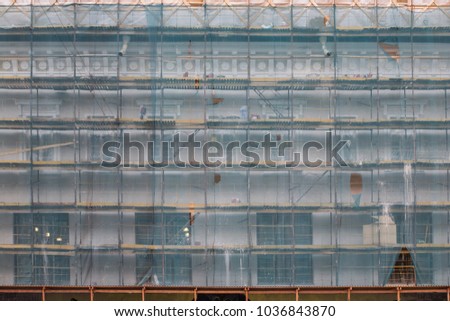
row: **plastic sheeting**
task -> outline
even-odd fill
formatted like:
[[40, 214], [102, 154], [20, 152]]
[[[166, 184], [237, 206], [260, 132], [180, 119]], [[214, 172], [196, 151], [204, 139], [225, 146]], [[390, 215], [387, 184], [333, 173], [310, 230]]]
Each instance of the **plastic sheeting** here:
[[[449, 66], [449, 8], [444, 5], [417, 13], [406, 7], [283, 6], [266, 8], [241, 6], [111, 5], [71, 4], [46, 6], [15, 5], [0, 7], [2, 42], [0, 56], [0, 284], [73, 285], [200, 285], [212, 286], [299, 285], [335, 286], [344, 285], [391, 285], [400, 253], [406, 248], [412, 260], [415, 284], [450, 285], [449, 255], [450, 223], [448, 108]], [[208, 162], [182, 167], [180, 161], [205, 156], [199, 147], [190, 156], [185, 148], [175, 154], [171, 146], [177, 133], [184, 143], [192, 133], [201, 145], [259, 143], [253, 154], [243, 154], [236, 150]], [[347, 166], [329, 158], [331, 149], [342, 139], [348, 142], [338, 151]], [[122, 149], [105, 151], [102, 146], [111, 141], [131, 146], [127, 156]], [[121, 152], [120, 166], [101, 166], [102, 161], [113, 162], [111, 151]], [[293, 167], [284, 165], [295, 160], [292, 152], [300, 153], [303, 163]], [[266, 151], [261, 145], [268, 133], [275, 147]], [[292, 142], [289, 153], [280, 153], [280, 144]], [[227, 163], [217, 167], [211, 166], [216, 159]], [[307, 156], [303, 146], [313, 143]]]

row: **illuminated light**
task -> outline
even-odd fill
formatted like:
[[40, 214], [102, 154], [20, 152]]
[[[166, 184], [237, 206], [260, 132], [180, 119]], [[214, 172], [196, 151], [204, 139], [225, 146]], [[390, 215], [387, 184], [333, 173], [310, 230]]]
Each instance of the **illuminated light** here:
[[57, 237], [56, 240], [58, 242], [62, 242], [62, 238], [61, 237]]
[[39, 228], [37, 227], [35, 227], [34, 230], [35, 232], [39, 232]]
[[186, 234], [185, 232], [185, 236], [188, 237], [191, 235], [187, 232]]
[[48, 237], [50, 237], [50, 233], [48, 232], [46, 232], [45, 236]]
[[187, 227], [186, 226], [183, 230], [183, 232], [189, 232], [189, 228]]

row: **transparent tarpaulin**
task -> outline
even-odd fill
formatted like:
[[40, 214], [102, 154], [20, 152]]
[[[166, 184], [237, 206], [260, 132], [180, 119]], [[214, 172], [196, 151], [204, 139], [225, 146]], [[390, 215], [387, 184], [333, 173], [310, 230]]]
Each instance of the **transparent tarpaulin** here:
[[[0, 2], [0, 180], [0, 285], [100, 285], [297, 286], [450, 285], [450, 218], [448, 113], [450, 4], [446, 1], [383, 2], [361, 1], [357, 7], [343, 1], [306, 1], [248, 2], [197, 1], [153, 3], [149, 1], [92, 2]], [[186, 148], [174, 153], [173, 143], [177, 138], [186, 143], [192, 134], [199, 146], [190, 155]], [[223, 155], [204, 162], [204, 145], [223, 146]], [[330, 157], [338, 141], [347, 141], [337, 153], [344, 163]], [[129, 146], [129, 154], [120, 148], [103, 149], [110, 142]], [[262, 148], [266, 136], [276, 148]], [[242, 145], [260, 144], [243, 154]], [[298, 153], [302, 162], [295, 164], [294, 152]], [[191, 157], [197, 161], [183, 166]]]

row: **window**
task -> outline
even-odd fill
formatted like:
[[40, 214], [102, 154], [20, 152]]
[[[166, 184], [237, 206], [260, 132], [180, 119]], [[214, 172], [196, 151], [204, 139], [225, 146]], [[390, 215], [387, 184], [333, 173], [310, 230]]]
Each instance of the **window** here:
[[[67, 213], [37, 213], [33, 214], [27, 213], [23, 214], [19, 213], [14, 213], [14, 244], [68, 244], [69, 240], [69, 222]], [[70, 284], [70, 258], [66, 256], [30, 254], [15, 255], [15, 283], [22, 285], [65, 285]]]
[[416, 221], [415, 226], [416, 224], [416, 242], [419, 244], [428, 244], [432, 243], [432, 217], [431, 213], [417, 213], [415, 217]]
[[[312, 227], [311, 214], [295, 213], [257, 213], [257, 245], [305, 245], [312, 244]], [[257, 260], [257, 277], [259, 285], [278, 285], [313, 284], [312, 267], [312, 254], [269, 254], [267, 255], [258, 255]]]
[[153, 254], [140, 254], [136, 255], [136, 276], [138, 285], [152, 284], [157, 285], [189, 285], [192, 283], [191, 278], [191, 254], [167, 254], [165, 255], [158, 253]]
[[66, 256], [46, 255], [35, 255], [30, 254], [26, 255], [15, 255], [15, 284], [22, 285], [66, 285], [70, 284], [70, 257]]
[[135, 218], [135, 222], [136, 244], [159, 245], [185, 245], [190, 244], [190, 226], [189, 213], [136, 213]]
[[268, 255], [258, 255], [257, 260], [258, 267], [257, 268], [257, 277], [258, 285], [300, 285], [311, 284], [313, 283], [312, 270], [312, 256], [309, 254], [270, 254]]
[[28, 213], [24, 214], [16, 213], [14, 216], [14, 244], [68, 244], [69, 238], [69, 221], [67, 213], [40, 213], [30, 214]]
[[407, 216], [411, 219], [405, 221], [405, 213], [393, 213], [394, 218], [397, 228], [397, 243], [404, 244], [414, 243], [421, 244], [432, 244], [432, 213], [417, 213], [413, 216]]
[[59, 100], [50, 100], [42, 98], [36, 98], [36, 97], [31, 100], [23, 100], [15, 101], [19, 109], [19, 115], [22, 117], [30, 118], [31, 116], [36, 117], [42, 117], [55, 118], [59, 116], [60, 112], [60, 107], [63, 101]]
[[435, 283], [433, 277], [434, 277], [433, 264], [433, 257], [432, 253], [424, 253], [416, 252], [413, 256], [416, 273], [416, 285], [429, 285]]
[[[135, 226], [136, 244], [157, 245], [186, 245], [190, 244], [190, 226], [189, 213], [162, 213], [135, 213]], [[148, 284], [175, 285], [187, 285], [191, 284], [191, 254], [170, 254], [152, 253], [150, 254], [140, 254], [136, 255], [136, 276], [138, 285]]]
[[311, 214], [295, 213], [257, 213], [257, 245], [286, 245], [295, 244], [299, 245], [306, 244], [312, 244], [312, 229]]

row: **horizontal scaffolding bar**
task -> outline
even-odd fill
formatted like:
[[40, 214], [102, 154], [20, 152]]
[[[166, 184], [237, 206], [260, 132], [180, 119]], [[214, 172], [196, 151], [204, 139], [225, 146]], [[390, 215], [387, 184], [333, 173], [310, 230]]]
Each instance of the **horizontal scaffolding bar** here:
[[[115, 0], [111, 1], [99, 0], [78, 0], [66, 1], [50, 0], [37, 2], [32, 0], [24, 0], [17, 2], [14, 0], [3, 0], [0, 6], [22, 7], [31, 6], [39, 8], [78, 6], [85, 7], [98, 6], [118, 8], [154, 6], [155, 7], [172, 7], [176, 8], [183, 7], [220, 7], [224, 6], [243, 7], [271, 7], [275, 8], [280, 7], [309, 7], [312, 5], [319, 7], [335, 7], [354, 8], [354, 3], [347, 0], [335, 0], [305, 1], [303, 2], [291, 0], [278, 1], [266, 0], [252, 0], [248, 1], [230, 0], [204, 0], [200, 1], [164, 0]], [[356, 5], [360, 8], [372, 8], [377, 7], [384, 8], [388, 7], [399, 8], [397, 7], [413, 10], [434, 10], [436, 7], [436, 2], [429, 0], [416, 0], [412, 2], [399, 3], [388, 0], [374, 0], [372, 1], [365, 1]], [[443, 7], [450, 6], [449, 2], [440, 1], [438, 6]]]
[[34, 77], [4, 76], [0, 78], [0, 88], [11, 89], [43, 89], [66, 90], [72, 89], [87, 90], [111, 90], [126, 89], [141, 90], [170, 88], [177, 89], [195, 89], [236, 90], [259, 89], [284, 90], [290, 89], [297, 90], [333, 89], [342, 90], [357, 90], [386, 89], [393, 90], [413, 88], [426, 90], [437, 89], [450, 89], [450, 78], [370, 78], [343, 76], [336, 79], [332, 77], [326, 77], [306, 79], [274, 78], [234, 78], [200, 79], [192, 77], [164, 78], [136, 77], [127, 76], [119, 77], [46, 77], [32, 76]]
[[[193, 41], [203, 41], [206, 33], [211, 41], [217, 36], [222, 41], [246, 41], [250, 40], [259, 41], [276, 36], [278, 40], [293, 40], [301, 42], [319, 42], [319, 36], [334, 37], [334, 31], [310, 27], [300, 28], [296, 27], [265, 29], [256, 27], [248, 28], [212, 26], [207, 28], [201, 27], [175, 27], [169, 26], [153, 27], [131, 26], [112, 26], [108, 27], [98, 26], [68, 26], [34, 26], [30, 28], [16, 27], [5, 29], [0, 27], [0, 41], [28, 42], [32, 31], [34, 42], [47, 42], [49, 36], [58, 37], [58, 41], [72, 41], [75, 34], [79, 42], [117, 42], [117, 34], [130, 36], [131, 41], [142, 42], [149, 42], [149, 34], [164, 34], [164, 42], [179, 41], [180, 37], [189, 37]], [[388, 39], [395, 36], [398, 42], [410, 42], [411, 28], [407, 27], [387, 27], [379, 26], [375, 27], [367, 26], [363, 28], [336, 26], [336, 34], [339, 38], [338, 42], [358, 41], [369, 42], [376, 41], [377, 36]], [[434, 27], [418, 26], [413, 29], [414, 42], [425, 42], [435, 41], [444, 43], [448, 41], [450, 27]], [[161, 39], [153, 39], [151, 43], [161, 41]]]
[[[288, 203], [266, 204], [255, 203], [251, 204], [246, 203], [202, 204], [198, 203], [178, 204], [167, 203], [163, 206], [159, 204], [131, 203], [103, 202], [82, 202], [72, 203], [64, 202], [46, 203], [42, 202], [26, 203], [14, 203], [0, 202], [0, 212], [5, 211], [20, 211], [25, 212], [33, 208], [34, 211], [44, 210], [87, 211], [111, 211], [115, 212], [120, 211], [153, 211], [157, 210], [166, 211], [183, 211], [206, 210], [225, 210], [229, 212], [253, 211], [264, 212], [271, 212], [276, 211], [277, 213], [294, 211], [300, 213], [323, 212], [331, 212], [339, 214], [353, 214], [379, 212], [383, 210], [383, 204], [373, 203], [362, 203], [357, 207], [349, 203], [311, 203], [307, 204], [303, 203], [301, 205]], [[417, 202], [410, 205], [416, 213], [434, 211], [450, 211], [450, 202]], [[390, 204], [390, 213], [404, 213], [406, 204]]]
[[372, 245], [354, 244], [308, 245], [255, 245], [241, 244], [222, 246], [206, 245], [156, 245], [126, 244], [116, 245], [112, 244], [104, 245], [60, 245], [38, 244], [31, 245], [23, 244], [0, 244], [0, 254], [31, 254], [29, 253], [50, 255], [73, 256], [80, 253], [105, 252], [112, 254], [117, 253], [129, 254], [148, 253], [152, 251], [160, 252], [166, 254], [178, 254], [183, 251], [188, 251], [190, 255], [195, 254], [204, 254], [204, 250], [213, 251], [217, 254], [229, 251], [243, 251], [250, 252], [254, 255], [263, 255], [268, 254], [272, 255], [297, 254], [310, 254], [331, 255], [339, 253], [361, 254], [368, 253], [381, 252], [384, 254], [391, 253], [395, 254], [399, 252], [402, 247], [413, 249], [415, 253], [445, 253], [450, 254], [450, 244], [394, 244], [382, 245], [376, 244]]
[[[388, 161], [372, 162], [358, 161], [357, 163], [347, 162], [347, 166], [330, 166], [325, 164], [315, 167], [301, 165], [294, 167], [287, 167], [286, 162], [276, 161], [270, 166], [263, 162], [249, 164], [231, 163], [226, 168], [225, 164], [219, 167], [209, 167], [201, 163], [196, 167], [188, 166], [181, 168], [170, 162], [167, 166], [144, 163], [145, 164], [133, 163], [122, 163], [116, 168], [122, 171], [147, 171], [153, 169], [157, 171], [176, 171], [180, 170], [187, 171], [197, 171], [207, 169], [225, 171], [245, 171], [249, 170], [274, 171], [284, 170], [295, 171], [355, 171], [390, 170], [399, 170], [403, 172], [405, 165], [410, 165], [412, 169], [433, 171], [436, 170], [450, 170], [450, 161], [429, 160], [411, 161]], [[77, 171], [100, 171], [111, 172], [111, 167], [104, 167], [98, 162], [52, 161], [39, 161], [9, 160], [0, 160], [0, 171], [22, 170], [32, 168], [36, 170]]]
[[140, 130], [163, 129], [167, 131], [172, 130], [206, 129], [255, 130], [269, 130], [273, 129], [288, 130], [325, 130], [329, 129], [350, 130], [367, 130], [368, 128], [383, 129], [448, 129], [450, 126], [450, 119], [382, 119], [378, 120], [364, 119], [326, 119], [304, 118], [282, 118], [266, 120], [259, 120], [245, 121], [238, 119], [229, 120], [225, 119], [213, 120], [192, 119], [172, 120], [159, 120], [158, 118], [145, 120], [125, 118], [84, 119], [43, 117], [22, 118], [0, 119], [0, 129], [18, 129], [29, 130], [32, 124], [32, 129], [65, 130], [85, 129], [94, 130], [114, 130], [127, 129]]

